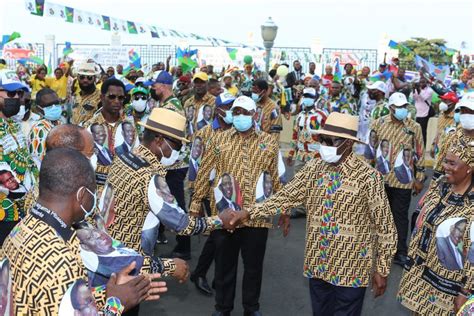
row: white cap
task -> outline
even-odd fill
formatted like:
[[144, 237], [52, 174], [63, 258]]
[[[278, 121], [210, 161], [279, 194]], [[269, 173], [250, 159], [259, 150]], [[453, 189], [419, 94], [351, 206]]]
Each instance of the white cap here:
[[229, 73], [225, 73], [223, 77], [224, 78], [228, 78], [226, 77], [232, 78], [232, 75]]
[[310, 88], [310, 87], [308, 88], [304, 88], [303, 91], [303, 95], [308, 94], [312, 96], [312, 97], [316, 97], [316, 90], [314, 88]]
[[135, 80], [135, 84], [140, 83], [145, 83], [146, 81], [147, 80], [143, 77], [140, 77]]
[[374, 90], [378, 90], [384, 93], [386, 93], [386, 84], [384, 82], [380, 81], [377, 81], [372, 83], [368, 85], [367, 84], [367, 89]]
[[467, 92], [469, 93], [465, 93], [457, 105], [459, 108], [463, 107], [467, 108], [471, 110], [474, 110], [474, 92]]
[[389, 107], [391, 105], [397, 106], [395, 107], [400, 107], [405, 105], [409, 103], [408, 102], [406, 96], [402, 93], [398, 92], [394, 92], [390, 97], [388, 103]]
[[229, 104], [235, 101], [236, 99], [236, 97], [231, 94], [227, 92], [223, 92], [216, 98], [215, 103], [217, 107], [221, 107], [220, 106]]
[[256, 111], [256, 105], [254, 101], [250, 98], [246, 96], [240, 96], [235, 100], [231, 109], [233, 109], [239, 107], [244, 109], [250, 112], [251, 111]]
[[25, 84], [21, 82], [16, 72], [8, 69], [2, 69], [4, 70], [0, 70], [0, 88], [1, 88], [7, 91], [11, 91], [22, 90], [29, 91], [29, 89]]

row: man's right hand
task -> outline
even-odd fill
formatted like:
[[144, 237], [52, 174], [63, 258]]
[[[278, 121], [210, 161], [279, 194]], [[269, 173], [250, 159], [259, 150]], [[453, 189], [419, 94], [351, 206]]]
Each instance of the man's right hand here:
[[179, 258], [173, 258], [173, 260], [176, 266], [176, 268], [173, 274], [173, 275], [177, 280], [178, 278], [179, 283], [183, 283], [186, 282], [190, 275], [189, 268], [188, 264], [183, 260]]
[[247, 211], [241, 210], [243, 211], [233, 211], [231, 214], [232, 218], [229, 223], [229, 224], [231, 227], [235, 227], [240, 224], [248, 220], [249, 218], [249, 214]]
[[[151, 287], [150, 279], [144, 275], [134, 276], [133, 277], [128, 275], [136, 264], [134, 262], [122, 270], [117, 274], [113, 273], [110, 278], [106, 286], [107, 288], [107, 297], [117, 297], [124, 307], [124, 310], [128, 310], [137, 305], [148, 298], [148, 293]], [[121, 284], [120, 282], [125, 280], [129, 280], [125, 283]]]

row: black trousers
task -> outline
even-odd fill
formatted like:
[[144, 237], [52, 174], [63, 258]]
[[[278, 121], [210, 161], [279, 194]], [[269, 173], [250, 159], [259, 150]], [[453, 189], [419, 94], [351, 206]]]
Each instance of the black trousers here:
[[407, 239], [409, 222], [408, 217], [408, 212], [410, 205], [412, 193], [412, 189], [401, 189], [385, 186], [385, 188], [387, 195], [397, 231], [398, 238], [397, 249], [397, 253], [406, 256], [407, 254]]
[[18, 221], [0, 221], [0, 248], [1, 248], [5, 240], [8, 236], [13, 228], [20, 222]]
[[[208, 271], [214, 259], [216, 246], [215, 245], [212, 234], [207, 238], [205, 245], [202, 250], [199, 258], [198, 263], [193, 273], [194, 276], [199, 277], [206, 277]], [[210, 201], [206, 198], [203, 202], [207, 215], [210, 216], [211, 214]]]
[[[180, 168], [182, 169], [170, 170], [168, 171], [166, 177], [166, 181], [170, 189], [171, 194], [175, 197], [179, 206], [187, 213], [187, 210], [185, 201], [184, 186], [184, 180], [185, 180], [188, 168]], [[175, 252], [188, 253], [191, 251], [191, 236], [176, 236], [177, 244], [174, 249]]]
[[262, 281], [263, 265], [268, 235], [268, 228], [253, 228], [247, 227], [238, 229], [233, 234], [223, 230], [212, 231], [211, 235], [214, 240], [216, 246], [215, 269], [216, 311], [226, 313], [232, 311], [235, 296], [237, 272], [239, 252], [241, 252], [244, 268], [244, 272], [242, 286], [242, 298], [244, 310], [247, 313], [258, 311], [260, 307], [259, 302]]
[[309, 279], [309, 284], [311, 300], [312, 304], [313, 316], [356, 316], [361, 315], [366, 288], [357, 288], [337, 286], [331, 284], [320, 279]]
[[425, 117], [417, 117], [416, 120], [417, 123], [420, 124], [421, 127], [424, 144], [426, 145], [427, 131], [428, 124], [429, 120], [429, 116]]
[[140, 305], [138, 305], [129, 310], [123, 313], [122, 312], [122, 316], [139, 316]]

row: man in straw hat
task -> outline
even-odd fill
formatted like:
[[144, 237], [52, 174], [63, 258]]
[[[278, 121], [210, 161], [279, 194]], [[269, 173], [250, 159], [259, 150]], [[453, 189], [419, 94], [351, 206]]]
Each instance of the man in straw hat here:
[[[183, 235], [190, 235], [203, 233], [223, 227], [225, 214], [206, 218], [190, 217], [174, 202], [170, 203], [168, 198], [165, 202], [158, 192], [166, 192], [170, 195], [165, 181], [166, 173], [166, 167], [175, 163], [179, 155], [180, 148], [188, 141], [185, 137], [186, 118], [172, 110], [158, 108], [154, 108], [145, 123], [138, 122], [145, 128], [141, 144], [132, 151], [117, 156], [111, 167], [107, 181], [114, 189], [115, 206], [114, 210], [115, 216], [114, 220], [108, 228], [108, 232], [114, 239], [121, 240], [126, 246], [150, 255], [149, 249], [142, 249], [142, 230], [149, 228], [148, 223], [154, 222], [156, 227], [161, 222], [167, 227]], [[178, 258], [166, 263], [165, 273], [171, 274], [182, 280], [186, 279], [189, 273], [186, 263]], [[159, 229], [156, 228], [156, 238]]]
[[73, 106], [71, 122], [75, 124], [80, 124], [92, 118], [93, 114], [97, 111], [101, 95], [100, 90], [96, 88], [96, 77], [98, 74], [94, 63], [83, 63], [78, 68], [77, 73], [78, 75], [76, 80], [78, 80], [80, 91], [75, 99], [75, 103]]
[[234, 225], [242, 221], [256, 220], [267, 216], [288, 213], [290, 209], [304, 203], [307, 211], [307, 224], [306, 247], [303, 275], [308, 278], [314, 315], [360, 315], [367, 286], [372, 282], [372, 290], [376, 297], [385, 292], [392, 259], [396, 251], [396, 230], [380, 174], [352, 152], [353, 145], [357, 141], [358, 117], [334, 112], [329, 115], [323, 128], [314, 132], [320, 135], [321, 146], [319, 150], [321, 159], [314, 159], [305, 165], [284, 188], [262, 204], [253, 206], [242, 212], [233, 212], [234, 220], [229, 224]]

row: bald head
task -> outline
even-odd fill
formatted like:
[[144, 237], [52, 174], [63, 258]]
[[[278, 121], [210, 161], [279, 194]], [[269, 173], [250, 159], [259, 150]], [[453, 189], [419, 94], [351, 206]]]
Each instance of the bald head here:
[[91, 134], [84, 128], [76, 125], [70, 124], [64, 124], [55, 127], [50, 131], [47, 137], [46, 142], [46, 147], [47, 151], [58, 148], [68, 148], [76, 150], [80, 152], [88, 158], [93, 154], [93, 139]]

